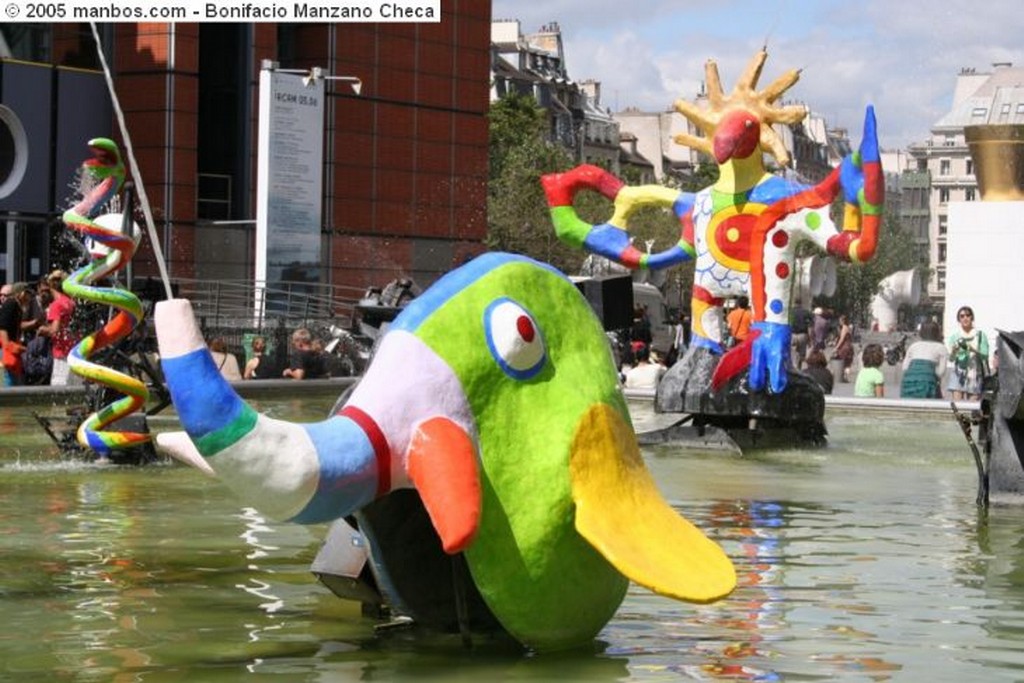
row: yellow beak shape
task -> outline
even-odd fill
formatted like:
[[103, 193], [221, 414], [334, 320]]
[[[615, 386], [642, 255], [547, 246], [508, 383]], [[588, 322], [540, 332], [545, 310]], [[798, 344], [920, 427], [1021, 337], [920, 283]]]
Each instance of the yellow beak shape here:
[[578, 532], [625, 576], [657, 593], [689, 602], [709, 602], [728, 595], [736, 586], [736, 575], [732, 563], [720, 546], [683, 518], [663, 499], [643, 461], [632, 430], [624, 418], [608, 404], [598, 404], [588, 409], [580, 421], [573, 438], [570, 465], [573, 500], [576, 506], [575, 525]]

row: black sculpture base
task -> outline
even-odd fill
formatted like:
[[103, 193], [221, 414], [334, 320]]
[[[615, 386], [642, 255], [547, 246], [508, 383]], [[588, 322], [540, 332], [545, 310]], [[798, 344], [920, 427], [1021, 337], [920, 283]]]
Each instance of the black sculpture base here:
[[[152, 442], [145, 442], [130, 448], [115, 450], [105, 457], [98, 457], [95, 452], [80, 445], [77, 440], [77, 433], [80, 423], [89, 416], [84, 410], [75, 410], [61, 416], [48, 416], [33, 411], [33, 416], [58, 447], [61, 457], [89, 462], [104, 463], [119, 465], [146, 465], [165, 460], [166, 456], [158, 454]], [[123, 432], [150, 433], [146, 414], [135, 413], [124, 417], [106, 427], [105, 431]]]
[[[718, 390], [711, 390], [711, 378], [722, 356], [702, 347], [690, 347], [681, 359], [669, 369], [659, 384], [655, 399], [655, 411], [663, 413], [683, 413], [691, 415], [694, 427], [714, 426], [726, 430], [737, 443], [755, 446], [760, 444], [776, 446], [789, 444], [795, 446], [824, 445], [827, 433], [824, 423], [825, 396], [820, 386], [807, 375], [789, 370], [786, 390], [778, 395], [767, 391], [753, 392], [749, 389], [747, 372], [739, 374]], [[769, 434], [772, 438], [758, 438]]]
[[414, 489], [398, 489], [366, 506], [342, 526], [334, 524], [311, 569], [322, 582], [338, 596], [363, 603], [363, 613], [390, 620], [390, 624], [426, 627], [435, 631], [461, 634], [468, 645], [470, 634], [501, 638], [507, 635], [480, 595], [472, 579], [465, 558], [461, 553], [453, 556], [445, 553], [418, 494]]
[[983, 487], [996, 503], [1024, 504], [1024, 331], [1009, 332], [998, 330], [997, 346], [999, 362], [997, 380], [987, 382], [982, 398], [982, 416], [991, 415], [991, 434], [980, 433], [978, 441], [987, 455], [979, 491]]

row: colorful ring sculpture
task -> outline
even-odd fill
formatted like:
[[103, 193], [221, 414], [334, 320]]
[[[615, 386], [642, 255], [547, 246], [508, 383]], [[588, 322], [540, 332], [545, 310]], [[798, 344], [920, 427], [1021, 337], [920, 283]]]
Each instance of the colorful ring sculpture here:
[[[845, 261], [862, 262], [874, 257], [881, 218], [884, 190], [873, 107], [867, 107], [861, 147], [819, 184], [809, 187], [766, 172], [763, 154], [773, 155], [784, 167], [790, 156], [772, 126], [800, 122], [808, 111], [802, 106], [775, 106], [775, 102], [799, 79], [799, 71], [791, 70], [760, 91], [756, 88], [767, 54], [762, 51], [755, 55], [730, 95], [724, 95], [715, 62], [707, 61], [708, 105], [705, 109], [680, 99], [675, 108], [698, 127], [705, 137], [677, 135], [675, 141], [708, 154], [718, 163], [720, 176], [714, 185], [697, 193], [683, 193], [659, 186], [628, 187], [605, 170], [587, 165], [541, 178], [558, 238], [633, 269], [667, 267], [693, 259], [696, 263], [692, 293], [693, 347], [720, 358], [711, 383], [715, 390], [749, 367], [749, 389], [781, 394], [787, 387], [790, 352], [789, 322], [797, 243], [810, 240], [828, 253]], [[661, 252], [646, 255], [633, 246], [627, 231], [629, 214], [642, 203], [671, 207], [681, 223], [679, 243]], [[752, 332], [744, 343], [725, 353], [721, 335], [724, 299], [748, 295], [753, 312]], [[591, 225], [580, 219], [573, 208], [573, 197], [581, 190], [596, 191], [614, 202], [614, 216], [605, 224]], [[837, 228], [829, 216], [830, 204], [841, 192], [845, 202], [843, 229]]]
[[92, 262], [70, 274], [64, 284], [64, 291], [71, 297], [116, 308], [119, 312], [98, 331], [86, 337], [70, 351], [68, 358], [70, 370], [83, 378], [94, 381], [124, 394], [121, 398], [90, 415], [79, 425], [76, 436], [80, 444], [91, 449], [101, 456], [109, 455], [112, 451], [138, 446], [150, 440], [150, 434], [127, 431], [108, 431], [106, 427], [140, 409], [148, 399], [149, 391], [143, 381], [90, 360], [97, 353], [116, 344], [131, 333], [143, 317], [142, 302], [130, 291], [112, 286], [101, 286], [96, 284], [124, 267], [134, 255], [138, 242], [138, 234], [123, 235], [118, 215], [116, 225], [105, 224], [98, 216], [103, 208], [120, 189], [124, 181], [125, 171], [117, 145], [107, 138], [94, 138], [88, 143], [95, 156], [83, 163], [84, 184], [93, 186], [75, 206], [64, 213], [63, 220], [67, 226], [103, 247], [94, 251]]

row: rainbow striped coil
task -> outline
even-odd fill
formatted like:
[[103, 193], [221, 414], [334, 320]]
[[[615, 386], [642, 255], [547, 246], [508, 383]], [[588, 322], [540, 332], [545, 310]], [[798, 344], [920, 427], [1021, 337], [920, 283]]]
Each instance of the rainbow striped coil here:
[[116, 390], [124, 396], [87, 417], [80, 425], [76, 435], [79, 443], [104, 457], [112, 451], [137, 446], [150, 440], [149, 434], [135, 432], [105, 431], [105, 427], [140, 409], [148, 399], [149, 391], [143, 382], [127, 374], [91, 361], [92, 356], [103, 349], [115, 345], [131, 333], [143, 318], [142, 302], [130, 291], [116, 287], [98, 286], [94, 284], [124, 267], [134, 255], [138, 242], [138, 234], [122, 234], [119, 215], [116, 222], [96, 218], [102, 208], [120, 189], [124, 181], [125, 171], [117, 145], [107, 138], [94, 138], [88, 143], [95, 156], [83, 163], [84, 181], [96, 183], [76, 205], [64, 213], [63, 220], [68, 227], [97, 243], [102, 248], [92, 250], [93, 260], [87, 265], [73, 272], [64, 283], [64, 291], [71, 297], [113, 307], [119, 311], [100, 330], [86, 337], [71, 350], [68, 357], [70, 370], [80, 376]]

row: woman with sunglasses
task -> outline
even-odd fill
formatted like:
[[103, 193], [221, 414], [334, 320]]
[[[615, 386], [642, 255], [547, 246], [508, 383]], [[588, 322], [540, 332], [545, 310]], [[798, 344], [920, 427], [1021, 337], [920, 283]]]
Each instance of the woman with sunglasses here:
[[963, 306], [958, 309], [957, 316], [959, 328], [950, 335], [947, 341], [950, 357], [950, 369], [947, 387], [953, 400], [979, 400], [981, 393], [983, 380], [987, 372], [987, 361], [989, 353], [989, 345], [986, 335], [982, 330], [974, 328], [974, 313], [970, 306]]

